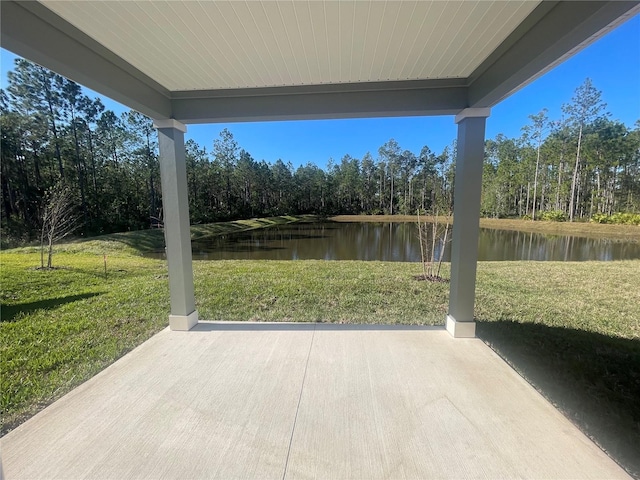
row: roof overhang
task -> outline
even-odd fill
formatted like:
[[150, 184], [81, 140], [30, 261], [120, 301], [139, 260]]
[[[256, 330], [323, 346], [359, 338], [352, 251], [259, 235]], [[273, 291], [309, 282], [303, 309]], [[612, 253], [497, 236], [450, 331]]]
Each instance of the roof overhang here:
[[[380, 74], [353, 81], [347, 75], [325, 82], [333, 73], [320, 65], [318, 72], [282, 85], [260, 84], [270, 69], [266, 61], [254, 67], [254, 76], [243, 77], [243, 84], [226, 79], [225, 83], [200, 84], [193, 88], [173, 89], [170, 84], [181, 71], [177, 62], [162, 64], [162, 52], [155, 52], [154, 68], [146, 67], [142, 60], [133, 63], [123, 58], [127, 52], [115, 36], [109, 37], [110, 23], [118, 21], [119, 9], [132, 2], [102, 2], [110, 7], [100, 21], [74, 13], [95, 2], [37, 2], [4, 0], [0, 2], [2, 47], [52, 70], [155, 119], [172, 118], [184, 123], [190, 123], [456, 114], [466, 108], [491, 107], [640, 11], [639, 2], [611, 1], [547, 1], [521, 4], [518, 11], [508, 13], [517, 21], [489, 51], [480, 49], [465, 62], [449, 62], [436, 73], [420, 71], [409, 79], [393, 78], [404, 74], [389, 57], [389, 46], [379, 59], [374, 56], [384, 49], [355, 45], [353, 39], [345, 49], [372, 56], [372, 61], [382, 65]], [[228, 45], [229, 50], [208, 48], [212, 61], [227, 61], [232, 69], [241, 67], [245, 57], [229, 58], [232, 49], [247, 51], [253, 44], [237, 38], [238, 45]], [[417, 19], [407, 16], [406, 25], [402, 25], [402, 8], [395, 6], [397, 37], [388, 39], [400, 52], [407, 41], [407, 26]], [[129, 28], [139, 31], [157, 31], [159, 17], [155, 19], [143, 13], [129, 19]], [[420, 30], [410, 44], [415, 56], [403, 61], [417, 63], [426, 54], [414, 45], [428, 42], [434, 32]], [[353, 5], [354, 10], [368, 4], [370, 10], [382, 2], [305, 2], [310, 5], [337, 8]], [[301, 62], [320, 54], [316, 62], [326, 59], [330, 66], [332, 51], [302, 50], [291, 62]], [[458, 22], [481, 37], [486, 15], [474, 23], [468, 11]], [[164, 8], [211, 8], [212, 2], [155, 2]], [[458, 28], [448, 42], [454, 46], [460, 37], [456, 52], [462, 56], [463, 45], [474, 37]], [[187, 35], [197, 24], [189, 25], [182, 18], [176, 35]], [[446, 55], [451, 46], [438, 44], [429, 50], [432, 55]], [[155, 51], [147, 47], [148, 51], [131, 50], [131, 58], [144, 59]], [[250, 11], [260, 2], [244, 2], [246, 21], [256, 15]], [[436, 2], [399, 2], [414, 9]], [[282, 21], [300, 21], [297, 16], [282, 14]], [[451, 12], [450, 29], [455, 23], [459, 9]], [[160, 73], [168, 69], [174, 75], [168, 80]], [[229, 22], [230, 18], [219, 16], [213, 22]], [[327, 16], [322, 25], [329, 29], [332, 20]], [[483, 2], [503, 8], [506, 2]], [[188, 58], [191, 50], [183, 44], [181, 48]], [[471, 2], [480, 9], [490, 8], [479, 2]], [[318, 32], [304, 41], [317, 41]], [[201, 61], [194, 49], [193, 62]], [[356, 17], [348, 19], [356, 29]], [[144, 48], [134, 43], [130, 49]], [[146, 7], [154, 2], [139, 2]], [[204, 20], [194, 19], [201, 27]], [[363, 28], [371, 28], [362, 19]], [[218, 2], [221, 7], [232, 2]], [[389, 80], [379, 78], [381, 74], [388, 76]], [[454, 5], [462, 2], [439, 2]], [[296, 46], [289, 42], [293, 54]], [[305, 35], [297, 24], [302, 39]], [[263, 28], [277, 29], [270, 24]]]

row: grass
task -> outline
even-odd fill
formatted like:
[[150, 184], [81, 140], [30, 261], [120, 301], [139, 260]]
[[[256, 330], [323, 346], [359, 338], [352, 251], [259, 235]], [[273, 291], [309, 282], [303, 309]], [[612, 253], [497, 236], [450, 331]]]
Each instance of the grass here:
[[628, 470], [635, 478], [640, 478], [640, 456], [636, 453], [640, 440], [640, 299], [640, 261], [563, 263], [549, 262], [479, 262], [476, 313], [478, 321], [477, 334], [589, 436]]
[[[477, 302], [478, 334], [573, 421], [636, 476], [640, 475], [640, 460], [635, 452], [640, 441], [640, 280], [640, 261], [612, 262], [480, 262], [478, 269]], [[169, 309], [166, 262], [138, 256], [150, 243], [127, 233], [63, 246], [54, 257], [55, 270], [37, 270], [40, 255], [32, 248], [0, 252], [1, 311], [0, 336], [0, 384], [3, 434], [96, 373], [167, 325]], [[446, 312], [449, 284], [415, 281], [413, 276], [422, 272], [418, 264], [373, 262], [277, 261], [194, 262], [196, 297], [200, 317], [209, 320], [233, 320], [365, 323], [442, 324]], [[107, 251], [108, 278], [104, 277], [103, 252]], [[260, 225], [254, 222], [244, 225], [249, 229]], [[445, 263], [443, 275], [450, 274]]]
[[475, 316], [482, 321], [511, 321], [543, 324], [549, 327], [568, 328], [623, 338], [640, 340], [640, 277], [640, 260], [610, 262], [479, 262], [478, 267]]
[[[630, 241], [640, 241], [640, 226], [634, 225], [622, 225], [576, 222], [564, 222], [536, 221], [516, 219], [504, 219], [480, 218], [480, 228], [504, 230], [514, 230], [529, 233], [536, 233], [548, 235], [567, 236], [577, 236], [591, 238], [605, 238]], [[342, 215], [330, 218], [332, 220], [342, 222], [417, 222], [417, 217], [413, 215]], [[432, 217], [427, 216], [421, 217], [421, 221], [432, 221]]]
[[412, 276], [421, 272], [417, 264], [348, 261], [332, 262], [318, 260], [298, 261], [258, 261], [230, 260], [214, 262], [194, 262], [194, 270], [197, 307], [201, 317], [211, 320], [239, 320], [384, 324], [442, 324], [447, 309], [448, 283], [432, 284], [415, 281]]
[[159, 261], [153, 261], [133, 256], [108, 256], [108, 276], [105, 280], [102, 256], [82, 253], [59, 253], [54, 257], [60, 267], [53, 270], [36, 270], [34, 266], [39, 265], [39, 255], [3, 252], [0, 256], [2, 267], [0, 274], [2, 289], [1, 295], [0, 352], [0, 385], [2, 413], [2, 434], [92, 376], [163, 328], [167, 322], [167, 312], [169, 307], [165, 265]]

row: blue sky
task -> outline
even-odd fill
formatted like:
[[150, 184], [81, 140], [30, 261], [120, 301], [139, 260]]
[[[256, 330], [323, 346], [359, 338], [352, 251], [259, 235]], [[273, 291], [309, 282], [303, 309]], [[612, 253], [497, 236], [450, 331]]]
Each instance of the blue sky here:
[[[186, 139], [191, 138], [210, 151], [214, 140], [223, 128], [228, 128], [233, 134], [240, 147], [245, 149], [256, 159], [273, 163], [279, 158], [296, 166], [310, 162], [324, 168], [331, 157], [337, 162], [346, 154], [360, 159], [368, 151], [375, 157], [379, 147], [391, 138], [397, 140], [401, 147], [417, 154], [425, 144], [438, 154], [456, 138], [456, 127], [452, 116], [436, 117], [383, 118], [369, 119], [301, 121], [196, 125], [189, 125]], [[513, 138], [520, 135], [522, 126], [529, 122], [528, 116], [546, 108], [551, 119], [560, 118], [562, 104], [570, 102], [575, 90], [587, 77], [591, 78], [596, 88], [601, 91], [612, 118], [621, 121], [631, 128], [640, 117], [640, 16], [636, 16], [548, 73], [496, 106], [487, 122], [486, 138], [494, 138], [499, 132]], [[7, 71], [12, 68], [14, 56], [3, 49], [1, 53], [2, 88], [6, 87]], [[119, 113], [125, 110], [121, 105], [102, 97], [106, 107]], [[90, 97], [100, 96], [88, 90]]]

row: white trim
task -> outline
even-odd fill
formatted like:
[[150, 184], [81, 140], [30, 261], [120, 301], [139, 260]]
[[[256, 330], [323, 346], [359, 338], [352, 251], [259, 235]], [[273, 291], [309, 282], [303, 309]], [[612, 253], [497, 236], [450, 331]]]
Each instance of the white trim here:
[[170, 330], [174, 331], [187, 331], [194, 327], [194, 326], [198, 324], [198, 314], [197, 309], [190, 314], [185, 316], [183, 315], [169, 315]]
[[446, 330], [455, 338], [475, 338], [476, 322], [474, 321], [459, 322], [449, 315], [447, 315], [446, 320]]
[[461, 121], [467, 118], [476, 118], [481, 117], [485, 118], [489, 117], [491, 112], [491, 108], [466, 108], [456, 115], [455, 120], [456, 125]]
[[158, 129], [171, 128], [176, 129], [184, 133], [188, 132], [187, 131], [187, 126], [184, 124], [174, 119], [162, 119], [158, 120], [154, 120], [153, 124], [154, 128]]

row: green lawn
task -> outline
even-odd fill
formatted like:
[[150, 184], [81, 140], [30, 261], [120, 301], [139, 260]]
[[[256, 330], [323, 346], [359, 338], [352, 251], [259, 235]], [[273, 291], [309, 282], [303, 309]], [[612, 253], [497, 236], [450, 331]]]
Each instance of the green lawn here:
[[3, 252], [0, 256], [1, 303], [0, 344], [0, 381], [3, 433], [92, 376], [161, 329], [166, 325], [169, 306], [165, 266], [159, 261], [151, 261], [140, 257], [111, 254], [107, 258], [108, 272], [105, 280], [102, 254], [60, 253], [54, 256], [54, 262], [60, 267], [54, 270], [37, 270], [40, 255]]
[[[640, 436], [640, 261], [604, 262], [481, 262], [478, 271], [477, 302], [478, 334], [567, 415], [636, 475], [640, 470], [636, 451]], [[87, 379], [167, 325], [169, 310], [166, 262], [137, 256], [135, 242], [122, 242], [112, 237], [64, 246], [54, 255], [55, 270], [38, 270], [39, 254], [31, 248], [0, 252], [1, 311], [0, 336], [0, 378], [3, 434]], [[197, 305], [201, 318], [211, 320], [292, 321], [351, 323], [442, 324], [447, 310], [448, 284], [418, 281], [413, 277], [422, 271], [418, 264], [373, 262], [277, 261], [193, 262]], [[104, 273], [103, 253], [107, 251], [107, 278]], [[443, 274], [448, 277], [448, 265], [443, 265]]]
[[195, 262], [194, 269], [197, 306], [201, 317], [212, 320], [236, 320], [391, 324], [442, 324], [447, 310], [448, 283], [433, 284], [414, 280], [412, 276], [422, 272], [418, 264], [345, 261], [340, 262], [315, 260], [301, 261], [237, 261]]

